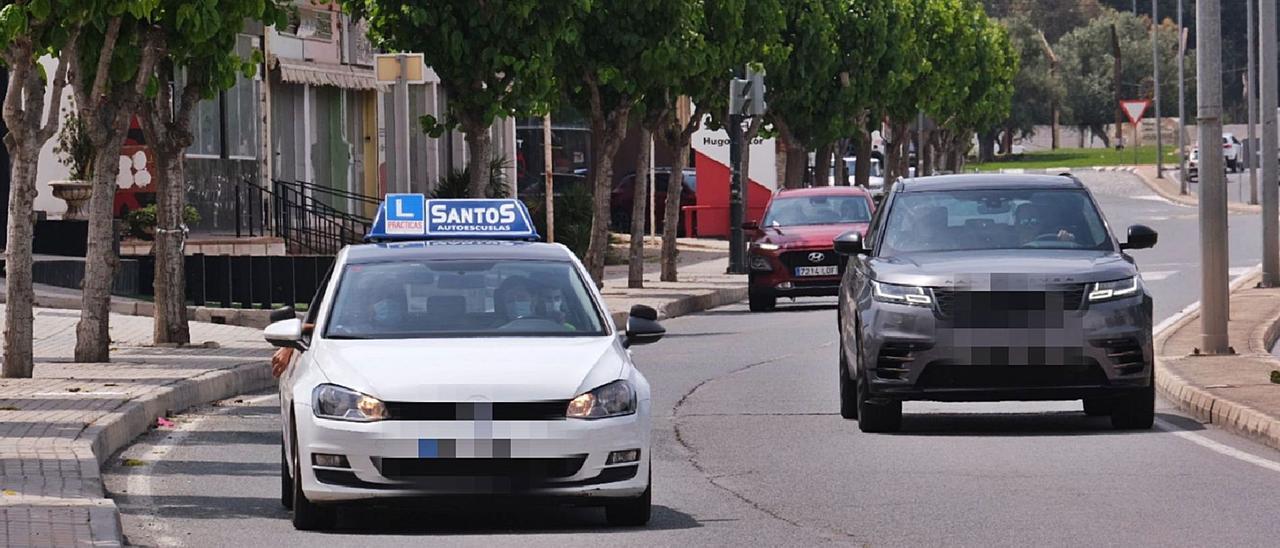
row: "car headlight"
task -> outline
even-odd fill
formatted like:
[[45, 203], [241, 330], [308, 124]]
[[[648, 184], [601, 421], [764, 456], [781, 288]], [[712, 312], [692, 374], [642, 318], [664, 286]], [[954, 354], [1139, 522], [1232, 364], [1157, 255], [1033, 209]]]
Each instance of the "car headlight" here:
[[316, 387], [313, 391], [313, 412], [317, 417], [340, 420], [359, 422], [369, 422], [383, 420], [389, 416], [385, 404], [376, 398], [339, 386], [330, 384], [323, 384]]
[[636, 394], [634, 389], [627, 380], [617, 380], [580, 395], [570, 401], [567, 410], [567, 416], [571, 418], [596, 419], [626, 415], [635, 413], [637, 407]]
[[770, 272], [774, 269], [767, 258], [761, 255], [755, 254], [751, 254], [749, 264], [751, 270]]
[[874, 299], [883, 302], [924, 306], [930, 306], [933, 301], [931, 294], [926, 288], [915, 286], [898, 285], [879, 282], [872, 280]]
[[752, 245], [757, 249], [765, 251], [774, 251], [780, 249], [780, 245], [772, 243], [757, 243]]
[[1099, 282], [1091, 284], [1087, 299], [1092, 302], [1102, 301], [1129, 296], [1137, 293], [1141, 286], [1138, 276], [1106, 282]]

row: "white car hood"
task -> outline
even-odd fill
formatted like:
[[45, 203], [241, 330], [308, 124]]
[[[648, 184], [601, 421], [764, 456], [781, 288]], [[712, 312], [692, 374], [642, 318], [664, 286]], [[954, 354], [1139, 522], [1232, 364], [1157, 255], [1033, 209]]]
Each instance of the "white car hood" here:
[[317, 339], [313, 351], [321, 370], [330, 382], [388, 401], [408, 402], [455, 401], [537, 401], [570, 399], [583, 392], [619, 378], [626, 360], [626, 352], [614, 337], [550, 338], [527, 337], [518, 338], [411, 339], [399, 340], [345, 340]]

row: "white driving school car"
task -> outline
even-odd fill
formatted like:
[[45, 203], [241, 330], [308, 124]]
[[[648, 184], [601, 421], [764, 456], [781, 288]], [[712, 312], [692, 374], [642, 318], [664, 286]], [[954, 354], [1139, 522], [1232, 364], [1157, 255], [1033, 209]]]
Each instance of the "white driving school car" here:
[[516, 200], [427, 200], [421, 195], [387, 195], [366, 243], [343, 249], [303, 320], [287, 319], [267, 326], [264, 337], [274, 345], [299, 349], [280, 383], [282, 430], [282, 502], [292, 509], [295, 528], [316, 529], [331, 526], [343, 502], [390, 497], [546, 497], [605, 507], [609, 524], [644, 525], [650, 516], [650, 387], [632, 362], [628, 346], [656, 342], [664, 333], [652, 308], [635, 306], [624, 332], [614, 325], [601, 297], [581, 263], [562, 245], [539, 243], [526, 209]]

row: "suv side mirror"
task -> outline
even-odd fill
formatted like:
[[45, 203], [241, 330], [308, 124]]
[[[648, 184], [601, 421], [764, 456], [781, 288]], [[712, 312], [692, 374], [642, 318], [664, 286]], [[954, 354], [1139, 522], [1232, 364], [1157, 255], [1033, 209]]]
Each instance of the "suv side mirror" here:
[[651, 307], [644, 305], [634, 305], [630, 311], [626, 328], [626, 336], [623, 342], [625, 347], [649, 344], [659, 341], [664, 336], [666, 331], [657, 321], [657, 311]]
[[1132, 225], [1128, 228], [1127, 241], [1120, 245], [1120, 249], [1144, 249], [1154, 247], [1158, 239], [1158, 235], [1156, 231], [1144, 225], [1136, 224], [1138, 225]]
[[303, 336], [303, 324], [301, 320], [296, 318], [292, 318], [274, 322], [264, 329], [264, 339], [274, 347], [291, 348], [304, 351], [306, 347]]
[[835, 251], [839, 254], [848, 256], [859, 255], [867, 253], [861, 232], [855, 230], [851, 230], [836, 237], [833, 241]]
[[742, 228], [746, 230], [757, 230], [761, 227], [758, 221], [747, 221], [742, 224]]

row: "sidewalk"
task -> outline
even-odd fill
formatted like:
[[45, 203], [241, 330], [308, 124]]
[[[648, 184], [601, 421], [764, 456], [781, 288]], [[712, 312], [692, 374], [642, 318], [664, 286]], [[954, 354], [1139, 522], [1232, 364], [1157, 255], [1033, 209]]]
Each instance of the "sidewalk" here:
[[[1136, 174], [1144, 183], [1163, 198], [1176, 203], [1193, 206], [1198, 205], [1198, 184], [1192, 183], [1189, 187], [1189, 192], [1186, 196], [1180, 193], [1180, 185], [1176, 168], [1172, 171], [1166, 169], [1165, 178], [1156, 178], [1156, 165], [1145, 165], [1132, 168], [1132, 172]], [[1238, 193], [1232, 189], [1228, 191], [1228, 211], [1235, 213], [1261, 213], [1261, 205], [1253, 205], [1235, 200]]]
[[[111, 314], [112, 363], [102, 364], [72, 363], [80, 296], [77, 290], [43, 286], [37, 288], [34, 351], [37, 360], [33, 379], [0, 379], [0, 546], [120, 546], [123, 540], [117, 508], [104, 491], [99, 470], [102, 463], [151, 427], [169, 428], [156, 420], [193, 406], [272, 386], [268, 360], [272, 349], [262, 341], [260, 329], [191, 321], [192, 347], [152, 347], [152, 321], [148, 302], [113, 298], [113, 306], [126, 314]], [[609, 266], [603, 294], [620, 327], [625, 326], [625, 316], [632, 304], [647, 304], [659, 310], [661, 317], [674, 317], [741, 300], [746, 295], [745, 276], [725, 276], [727, 243], [701, 240], [682, 242], [681, 283], [659, 283], [656, 256], [646, 263], [646, 289], [626, 289], [627, 265]]]
[[1280, 333], [1280, 289], [1256, 288], [1261, 278], [1260, 271], [1240, 278], [1232, 287], [1228, 336], [1236, 354], [1221, 356], [1196, 355], [1200, 341], [1200, 326], [1198, 308], [1173, 321], [1169, 328], [1157, 334], [1154, 347], [1157, 361], [1157, 385], [1160, 391], [1185, 410], [1208, 422], [1217, 424], [1280, 450], [1280, 384], [1271, 383], [1271, 371], [1280, 370], [1280, 359], [1270, 353]]

